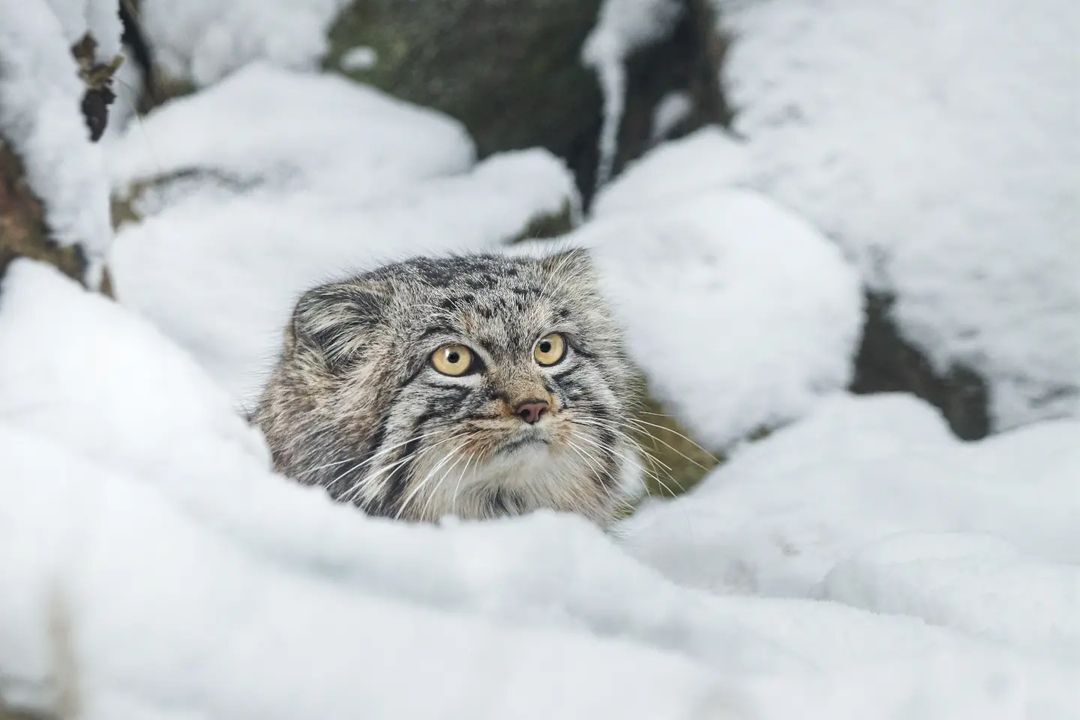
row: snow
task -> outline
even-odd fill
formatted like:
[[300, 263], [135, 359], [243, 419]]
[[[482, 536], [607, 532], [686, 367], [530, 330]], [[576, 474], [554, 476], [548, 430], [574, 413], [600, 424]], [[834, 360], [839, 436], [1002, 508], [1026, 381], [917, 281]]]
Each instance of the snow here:
[[[1080, 561], [1080, 494], [1075, 490], [1080, 471], [1080, 423], [1073, 421], [1046, 422], [969, 445], [952, 437], [935, 410], [903, 394], [856, 397], [838, 395], [821, 404], [808, 418], [745, 448], [690, 493], [668, 503], [653, 502], [632, 519], [635, 553], [679, 582], [718, 591], [797, 597], [812, 595], [834, 567], [877, 540], [903, 533], [969, 533], [992, 536], [1015, 546], [1021, 552], [1059, 564]], [[871, 555], [867, 563], [848, 566], [849, 575], [886, 557]], [[919, 573], [910, 577], [926, 583], [930, 573]], [[1068, 594], [1057, 593], [1066, 608]], [[1033, 584], [1027, 589], [1036, 594], [1042, 588]], [[933, 590], [948, 590], [939, 582]], [[839, 587], [843, 574], [833, 578]]]
[[[87, 254], [91, 268], [98, 268], [111, 238], [108, 210], [109, 189], [101, 148], [91, 143], [79, 106], [84, 90], [69, 44], [90, 30], [99, 43], [98, 57], [104, 57], [118, 46], [120, 29], [114, 6], [103, 0], [46, 3], [42, 0], [0, 0], [0, 134], [23, 162], [30, 187], [43, 202], [51, 238], [62, 245], [80, 245]], [[98, 279], [91, 275], [86, 281], [95, 286]]]
[[[0, 594], [0, 693], [10, 702], [37, 707], [75, 701], [86, 718], [333, 717], [363, 706], [365, 717], [639, 717], [856, 718], [911, 715], [926, 718], [1067, 717], [1076, 711], [1074, 645], [1040, 633], [1013, 644], [1008, 628], [1037, 595], [1054, 601], [1046, 580], [993, 597], [1004, 618], [993, 633], [980, 633], [940, 612], [934, 628], [916, 619], [844, 607], [836, 600], [776, 599], [707, 594], [666, 580], [628, 556], [648, 538], [630, 522], [620, 540], [605, 535], [579, 517], [542, 514], [498, 522], [413, 525], [374, 519], [332, 503], [319, 491], [272, 475], [259, 435], [230, 410], [231, 400], [179, 349], [143, 319], [34, 263], [19, 260], [9, 268], [0, 291], [0, 396], [4, 398], [0, 440], [7, 470], [0, 478], [0, 583], [23, 591]], [[744, 451], [734, 462], [800, 468], [808, 437], [853, 436], [845, 409], [893, 403], [896, 409], [869, 407], [884, 445], [894, 424], [909, 441], [952, 445], [916, 400], [839, 400], [809, 420]], [[986, 443], [971, 447], [972, 463], [998, 466], [1003, 452], [1017, 465], [1053, 471], [1044, 454], [1061, 438], [1034, 429], [1008, 447]], [[839, 564], [830, 593], [866, 605], [848, 565]], [[650, 515], [654, 527], [669, 520], [668, 537], [687, 536], [686, 506]], [[793, 470], [773, 498], [780, 506], [806, 494], [807, 477]], [[875, 568], [926, 548], [918, 542], [861, 560]], [[1075, 526], [1043, 516], [1043, 526], [1064, 532], [1057, 553], [1075, 552]], [[935, 559], [945, 562], [994, 549], [952, 542]], [[1026, 486], [1015, 481], [997, 507], [1004, 518]], [[714, 506], [715, 477], [693, 495], [703, 509]], [[724, 561], [719, 551], [697, 567], [705, 571]], [[48, 352], [58, 336], [65, 339], [65, 353]]]
[[224, 3], [213, 0], [185, 0], [181, 4], [164, 0], [144, 0], [140, 5], [140, 16], [147, 39], [155, 51], [155, 60], [171, 78], [189, 80], [198, 86], [206, 86], [253, 61], [263, 61], [280, 67], [296, 69], [313, 69], [327, 50], [326, 34], [337, 13], [347, 4], [345, 0], [230, 0]]
[[376, 50], [369, 46], [359, 46], [350, 49], [343, 54], [339, 62], [341, 68], [347, 72], [358, 71], [365, 71], [374, 68], [378, 61], [378, 54]]
[[1080, 208], [1074, 199], [1080, 183], [1080, 136], [1077, 129], [1075, 37], [1080, 30], [1080, 6], [1070, 0], [1049, 0], [1020, 4], [974, 0], [945, 3], [893, 0], [872, 3], [717, 0], [722, 30], [732, 41], [722, 73], [727, 94], [736, 109], [734, 131], [746, 139], [754, 170], [751, 184], [804, 215], [857, 260], [870, 287], [896, 296], [894, 314], [901, 330], [941, 371], [958, 362], [988, 378], [994, 428], [1001, 430], [1038, 419], [1080, 414], [1080, 256], [1076, 242]]
[[134, 204], [143, 221], [122, 226], [109, 260], [118, 300], [144, 314], [196, 355], [241, 404], [250, 403], [277, 353], [284, 324], [297, 297], [314, 284], [405, 256], [493, 247], [520, 234], [532, 219], [577, 208], [572, 176], [559, 160], [539, 149], [497, 155], [473, 166], [473, 143], [458, 123], [443, 115], [407, 104], [338, 77], [311, 75], [255, 64], [197, 95], [172, 102], [130, 127], [111, 152], [113, 182], [122, 196], [151, 182]]
[[682, 91], [673, 91], [665, 95], [656, 106], [653, 113], [650, 137], [651, 141], [656, 143], [669, 137], [675, 128], [689, 117], [693, 109], [693, 101], [689, 93]]
[[[1034, 398], [1065, 376], [1071, 296], [1061, 291], [1071, 255], [1056, 241], [1075, 138], [1060, 138], [1063, 103], [1042, 98], [1069, 73], [1049, 64], [1057, 40], [1021, 47], [1037, 24], [996, 4], [817, 3], [818, 15], [788, 2], [724, 2], [724, 21], [739, 29], [731, 66], [740, 70], [740, 137], [710, 128], [657, 148], [600, 191], [588, 220], [560, 243], [505, 246], [539, 216], [580, 210], [569, 171], [541, 149], [495, 155], [477, 164], [471, 139], [456, 121], [338, 78], [296, 71], [317, 61], [331, 2], [142, 4], [177, 74], [216, 84], [164, 106], [107, 142], [108, 169], [77, 115], [78, 85], [65, 33], [103, 21], [105, 3], [0, 3], [0, 129], [27, 160], [32, 186], [57, 209], [49, 224], [103, 254], [110, 234], [103, 223], [107, 176], [136, 212], [108, 253], [116, 303], [26, 259], [10, 264], [0, 282], [0, 691], [4, 703], [83, 718], [476, 718], [1035, 719], [1079, 717], [1080, 639], [1080, 420], [1045, 420], [968, 445], [955, 440], [936, 411], [912, 397], [844, 395], [861, 321], [860, 279], [900, 295], [899, 317], [913, 334], [923, 311], [927, 334], [970, 323], [932, 348], [948, 361], [961, 334], [993, 379], [1000, 426], [1067, 410], [1068, 392], [1036, 408]], [[698, 439], [730, 457], [686, 496], [649, 502], [607, 535], [580, 517], [547, 513], [480, 523], [403, 524], [367, 516], [274, 473], [264, 441], [237, 411], [257, 391], [295, 297], [313, 283], [408, 255], [477, 249], [528, 252], [574, 245], [589, 246], [649, 387]], [[661, 29], [661, 3], [607, 1], [593, 45], [609, 70]], [[995, 41], [1000, 57], [957, 50], [961, 30]], [[989, 142], [1026, 108], [1040, 119], [1006, 143]], [[789, 105], [787, 77], [812, 78]], [[945, 248], [944, 262], [926, 263], [931, 247]], [[961, 192], [977, 176], [985, 193]], [[865, 40], [888, 19], [890, 33]]]
[[632, 166], [596, 198], [593, 220], [566, 239], [593, 248], [609, 295], [627, 332], [630, 354], [647, 376], [652, 393], [711, 449], [723, 449], [758, 430], [783, 424], [806, 413], [822, 395], [847, 386], [862, 320], [858, 277], [834, 245], [802, 220], [760, 195], [727, 185], [742, 164], [739, 148], [719, 131], [710, 129], [665, 145]]
[[868, 610], [919, 617], [935, 625], [950, 626], [999, 642], [1018, 646], [1034, 653], [1046, 648], [1051, 656], [1066, 657], [1072, 664], [1080, 664], [1080, 619], [1075, 611], [1080, 604], [1080, 565], [1057, 563], [1018, 553], [1014, 546], [1000, 539], [967, 534], [936, 534], [916, 535], [902, 534], [874, 543], [830, 570], [823, 583], [825, 597]]
[[619, 210], [632, 210], [642, 204], [662, 205], [700, 192], [740, 186], [749, 170], [749, 160], [741, 144], [721, 129], [708, 126], [680, 139], [664, 143], [627, 167], [619, 177], [598, 192], [592, 206], [593, 217], [603, 217]]
[[109, 154], [112, 182], [122, 193], [132, 182], [196, 172], [219, 176], [232, 186], [269, 185], [282, 190], [341, 194], [368, 200], [418, 179], [462, 172], [472, 164], [475, 152], [471, 140], [460, 123], [438, 113], [390, 97], [378, 91], [334, 75], [315, 75], [254, 63], [201, 93], [170, 102], [129, 128]]
[[582, 62], [596, 73], [603, 95], [603, 120], [599, 140], [599, 155], [596, 184], [598, 189], [610, 179], [618, 144], [618, 134], [625, 106], [626, 82], [625, 63], [634, 51], [663, 39], [672, 30], [682, 11], [682, 6], [675, 0], [604, 0], [596, 22], [582, 48]]
[[61, 25], [65, 41], [69, 47], [76, 45], [88, 32], [97, 44], [95, 59], [103, 63], [107, 63], [120, 52], [120, 37], [122, 29], [119, 17], [119, 6], [116, 0], [46, 0], [46, 4], [50, 7]]

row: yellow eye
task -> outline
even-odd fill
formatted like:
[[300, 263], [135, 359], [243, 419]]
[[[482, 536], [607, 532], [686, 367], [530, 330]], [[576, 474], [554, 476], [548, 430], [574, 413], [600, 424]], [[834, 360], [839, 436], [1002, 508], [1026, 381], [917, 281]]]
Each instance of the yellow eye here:
[[551, 366], [561, 361], [565, 354], [566, 346], [564, 337], [558, 333], [552, 333], [541, 338], [536, 344], [533, 351], [534, 357], [538, 364], [545, 366]]
[[467, 373], [473, 364], [473, 352], [466, 347], [458, 344], [451, 344], [440, 347], [431, 355], [431, 364], [440, 373], [450, 376], [461, 376]]

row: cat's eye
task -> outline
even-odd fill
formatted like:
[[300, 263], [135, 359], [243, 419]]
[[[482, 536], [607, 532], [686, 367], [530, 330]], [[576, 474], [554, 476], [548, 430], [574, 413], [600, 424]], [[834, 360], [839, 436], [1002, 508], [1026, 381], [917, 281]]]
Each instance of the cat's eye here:
[[473, 353], [469, 348], [458, 344], [451, 344], [440, 347], [431, 355], [431, 364], [437, 371], [445, 375], [457, 377], [468, 373], [473, 365]]
[[565, 355], [566, 349], [566, 345], [564, 337], [558, 333], [551, 333], [541, 338], [536, 344], [533, 352], [535, 361], [542, 366], [550, 366], [556, 364], [562, 360]]

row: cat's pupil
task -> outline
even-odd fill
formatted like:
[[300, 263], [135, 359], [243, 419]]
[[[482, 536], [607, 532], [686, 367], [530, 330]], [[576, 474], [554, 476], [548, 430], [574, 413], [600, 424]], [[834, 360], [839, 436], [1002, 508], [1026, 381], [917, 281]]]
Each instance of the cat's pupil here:
[[542, 341], [539, 346], [540, 352], [546, 353], [550, 352], [552, 346], [550, 341]]
[[456, 364], [460, 361], [460, 356], [458, 352], [454, 351], [450, 351], [447, 355], [447, 360], [452, 364]]

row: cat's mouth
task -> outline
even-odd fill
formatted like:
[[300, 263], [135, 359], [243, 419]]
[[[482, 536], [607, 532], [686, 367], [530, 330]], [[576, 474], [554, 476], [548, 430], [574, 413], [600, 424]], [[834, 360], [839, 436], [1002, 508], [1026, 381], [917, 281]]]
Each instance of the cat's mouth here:
[[549, 440], [537, 434], [529, 434], [509, 441], [499, 446], [496, 452], [500, 454], [511, 454], [518, 451], [529, 448], [537, 448], [551, 444]]

